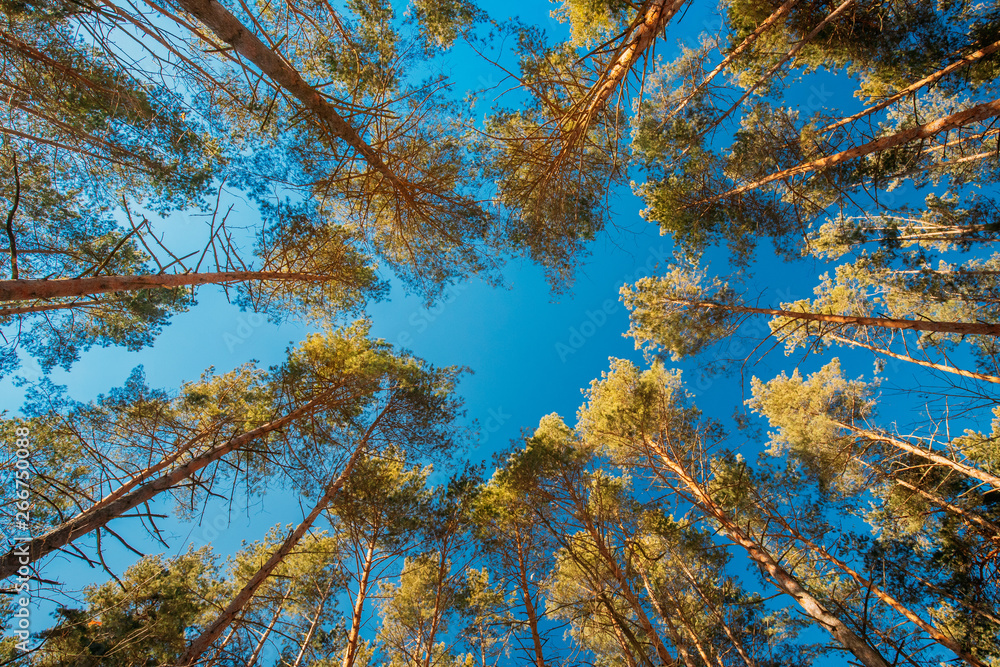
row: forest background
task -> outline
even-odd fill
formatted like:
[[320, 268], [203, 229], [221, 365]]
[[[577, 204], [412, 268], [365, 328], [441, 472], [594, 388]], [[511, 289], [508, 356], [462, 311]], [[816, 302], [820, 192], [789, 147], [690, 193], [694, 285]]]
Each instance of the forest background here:
[[[7, 247], [5, 393], [22, 412], [4, 422], [11, 444], [30, 432], [33, 520], [32, 562], [32, 652], [8, 639], [11, 660], [43, 664], [487, 664], [514, 661], [614, 664], [798, 664], [851, 654], [863, 664], [933, 663], [945, 657], [991, 665], [997, 658], [995, 444], [994, 270], [996, 145], [993, 58], [998, 19], [995, 5], [732, 4], [722, 9], [663, 3], [484, 8], [458, 3], [329, 6], [218, 10], [192, 2], [175, 7], [5, 4]], [[361, 581], [365, 517], [353, 501], [393, 517], [377, 584]], [[206, 265], [230, 290], [184, 288], [94, 287], [101, 276], [202, 276]], [[528, 527], [532, 572], [510, 570], [503, 531]], [[628, 360], [591, 391], [577, 431], [546, 415], [555, 411], [572, 425], [582, 389], [608, 369], [608, 355]], [[364, 310], [371, 324], [319, 337], [285, 357], [327, 318], [341, 326]], [[634, 339], [657, 346], [667, 367], [684, 369], [684, 385], [626, 338], [631, 310]], [[16, 528], [18, 455], [10, 449], [7, 508]], [[76, 279], [76, 292], [54, 293], [33, 278]], [[746, 306], [786, 308], [771, 319], [741, 317]], [[241, 42], [236, 16], [268, 42]], [[402, 488], [395, 513], [371, 499]], [[795, 367], [810, 377], [759, 384]], [[240, 366], [251, 359], [276, 370], [265, 376]], [[404, 348], [439, 368], [398, 357]], [[176, 392], [211, 366], [217, 373]], [[337, 94], [317, 94], [324, 74]], [[14, 541], [5, 573], [16, 574]], [[806, 320], [791, 310], [837, 317]]]

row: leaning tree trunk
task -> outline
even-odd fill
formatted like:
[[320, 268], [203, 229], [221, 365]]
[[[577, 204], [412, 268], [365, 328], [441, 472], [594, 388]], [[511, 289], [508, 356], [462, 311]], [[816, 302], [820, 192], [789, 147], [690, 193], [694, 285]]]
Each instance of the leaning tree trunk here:
[[1000, 99], [997, 99], [894, 134], [876, 139], [860, 146], [845, 150], [826, 157], [813, 160], [776, 172], [756, 181], [690, 204], [685, 205], [685, 208], [714, 202], [750, 191], [779, 180], [783, 180], [798, 175], [827, 169], [848, 161], [874, 153], [891, 149], [915, 141], [926, 139], [972, 123], [1000, 116]]
[[297, 70], [266, 44], [216, 0], [175, 0], [178, 5], [204, 23], [217, 37], [231, 46], [236, 52], [259, 68], [261, 72], [296, 98], [325, 125], [333, 136], [343, 141], [360, 154], [371, 168], [382, 175], [408, 205], [416, 208], [410, 188], [383, 160], [379, 155], [337, 111], [318, 90], [303, 79]]
[[864, 348], [873, 352], [940, 371], [954, 374], [964, 377], [1000, 384], [1000, 377], [992, 375], [978, 373], [961, 369], [943, 364], [936, 363], [893, 352], [889, 350], [870, 345], [848, 338], [832, 334], [825, 334], [830, 338], [843, 344]]
[[207, 629], [192, 641], [185, 653], [177, 663], [177, 667], [185, 667], [195, 664], [204, 652], [236, 618], [258, 589], [281, 563], [299, 542], [315, 521], [340, 491], [366, 447], [371, 433], [386, 412], [382, 411], [359, 441], [343, 469], [336, 479], [327, 486], [324, 494], [305, 518], [288, 536]]
[[677, 115], [720, 73], [745, 50], [751, 46], [761, 35], [772, 27], [777, 21], [791, 10], [801, 0], [787, 0], [784, 4], [777, 9], [735, 48], [727, 54], [725, 58], [702, 79], [691, 93], [674, 109], [667, 116], [666, 121]]
[[722, 509], [702, 486], [695, 481], [669, 454], [653, 443], [647, 441], [647, 445], [670, 472], [678, 478], [693, 502], [720, 525], [723, 531], [733, 542], [743, 548], [748, 556], [764, 570], [778, 589], [792, 597], [807, 615], [829, 632], [839, 643], [867, 667], [890, 667], [890, 663], [874, 648], [824, 607], [792, 574], [785, 570], [765, 546], [753, 538]]
[[341, 667], [353, 667], [358, 653], [364, 605], [368, 595], [375, 554], [376, 545], [373, 540], [369, 545], [365, 554], [365, 558], [359, 573], [359, 585], [358, 592], [352, 607], [351, 626], [348, 633], [347, 643]]
[[[741, 97], [734, 103], [720, 116], [697, 134], [697, 139], [702, 138], [719, 125], [743, 104], [748, 97], [769, 80], [788, 62], [794, 59], [800, 50], [810, 43], [829, 23], [842, 14], [854, 4], [855, 0], [846, 0], [837, 7], [815, 26], [811, 32], [798, 42], [785, 54], [763, 75], [743, 93]], [[690, 149], [685, 149], [685, 153]]]
[[724, 304], [708, 301], [668, 298], [665, 302], [699, 308], [720, 309], [741, 314], [760, 314], [804, 320], [840, 324], [883, 327], [889, 329], [921, 331], [965, 335], [983, 335], [996, 336], [1000, 335], [1000, 324], [972, 323], [947, 321], [943, 322], [930, 321], [827, 314], [788, 310]]
[[800, 533], [783, 517], [778, 513], [765, 510], [766, 516], [775, 521], [787, 531], [792, 539], [803, 544], [807, 548], [836, 567], [853, 580], [866, 595], [872, 595], [922, 630], [934, 641], [951, 651], [957, 656], [974, 667], [989, 667], [984, 663], [970, 654], [952, 637], [947, 635], [931, 623], [925, 620], [908, 607], [871, 581], [865, 578], [846, 563], [833, 555], [825, 548]]
[[888, 107], [895, 102], [917, 91], [923, 87], [932, 85], [944, 77], [993, 53], [1000, 50], [1000, 41], [996, 41], [963, 57], [943, 68], [913, 83], [900, 91], [869, 107], [857, 113], [825, 126], [818, 131], [822, 134], [842, 126], [870, 115]]
[[[619, 587], [619, 591], [632, 609], [638, 623], [652, 644], [661, 663], [665, 665], [669, 664], [673, 659], [645, 611], [638, 596], [632, 588], [626, 574], [622, 569], [620, 564], [605, 542], [603, 536], [594, 524], [590, 516], [585, 515], [581, 518], [585, 529], [593, 541], [601, 558], [611, 573]], [[682, 654], [686, 653], [686, 648], [678, 643], [678, 648]], [[582, 559], [577, 561], [582, 565]], [[686, 664], [690, 659], [685, 659]]]
[[234, 438], [201, 454], [184, 464], [120, 497], [108, 502], [101, 502], [44, 534], [17, 545], [0, 558], [0, 579], [13, 576], [20, 567], [26, 566], [82, 536], [101, 528], [115, 518], [168, 490], [229, 453], [257, 439], [281, 428], [316, 408], [329, 392], [325, 393], [282, 417]]
[[940, 454], [933, 450], [921, 448], [903, 440], [878, 432], [856, 427], [850, 424], [831, 419], [832, 423], [874, 442], [882, 442], [910, 454], [951, 469], [959, 473], [990, 485], [995, 489], [1000, 490], [1000, 478], [989, 473], [953, 460]]
[[[43, 279], [0, 280], [0, 302], [75, 297], [98, 294], [162, 288], [170, 288], [208, 284], [224, 284], [257, 280], [316, 282], [327, 282], [332, 280], [331, 276], [307, 273], [266, 271], [232, 271], [220, 272], [165, 274], [121, 275], [47, 280]], [[11, 314], [19, 314], [12, 309]]]
[[573, 130], [564, 142], [564, 146], [572, 146], [586, 130], [595, 116], [607, 105], [608, 101], [630, 73], [632, 68], [647, 51], [660, 33], [677, 13], [687, 0], [655, 0], [644, 4], [645, 13], [638, 19], [639, 23], [631, 33], [629, 41], [618, 49], [616, 57], [602, 72], [596, 85], [590, 89], [584, 99], [586, 107], [580, 111]]

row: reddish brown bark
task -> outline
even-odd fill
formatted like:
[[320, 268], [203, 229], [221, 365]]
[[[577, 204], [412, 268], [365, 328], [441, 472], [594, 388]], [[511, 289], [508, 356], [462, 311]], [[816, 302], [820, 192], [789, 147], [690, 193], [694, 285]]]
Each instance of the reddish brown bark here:
[[892, 352], [886, 349], [873, 346], [840, 336], [831, 334], [823, 334], [830, 338], [844, 344], [861, 347], [880, 354], [933, 369], [983, 381], [1000, 384], [1000, 377], [968, 371], [942, 364], [914, 358], [910, 356]]
[[986, 335], [995, 336], [1000, 335], [1000, 324], [953, 322], [945, 322], [838, 315], [745, 306], [720, 304], [715, 302], [679, 299], [667, 299], [667, 302], [701, 308], [721, 309], [743, 314], [760, 314], [805, 320], [866, 326], [876, 326], [892, 329], [921, 331], [967, 335]]
[[236, 618], [258, 589], [296, 546], [318, 517], [340, 490], [352, 471], [365, 446], [365, 440], [361, 440], [354, 450], [344, 469], [332, 483], [328, 485], [324, 494], [305, 518], [288, 536], [213, 622], [202, 634], [192, 641], [185, 653], [177, 663], [178, 667], [185, 667], [195, 664], [203, 653]]
[[220, 39], [233, 47], [235, 51], [259, 68], [263, 73], [296, 98], [310, 111], [323, 122], [333, 136], [343, 141], [360, 154], [370, 167], [388, 180], [399, 195], [413, 208], [414, 203], [408, 187], [389, 167], [378, 154], [338, 112], [316, 88], [308, 84], [293, 67], [215, 0], [175, 0], [178, 5], [201, 21]]
[[820, 132], [824, 133], [832, 130], [884, 109], [893, 103], [915, 92], [925, 86], [931, 85], [947, 75], [979, 60], [988, 55], [1000, 50], [1000, 40], [980, 49], [975, 51], [939, 70], [908, 86], [902, 90], [871, 106], [853, 115], [821, 128]]
[[787, 14], [800, 0], [787, 0], [784, 4], [776, 10], [720, 62], [673, 111], [666, 118], [671, 118], [685, 108], [687, 104], [736, 58], [754, 43], [763, 33], [769, 29], [782, 17]]
[[374, 542], [369, 545], [361, 568], [358, 593], [352, 608], [352, 617], [347, 646], [345, 652], [342, 667], [354, 667], [358, 649], [364, 604], [367, 598], [369, 584], [373, 563], [375, 546]]
[[756, 181], [686, 206], [685, 208], [701, 204], [710, 203], [729, 197], [750, 191], [776, 181], [811, 172], [827, 169], [851, 160], [874, 153], [891, 149], [908, 143], [933, 137], [939, 134], [1000, 115], [1000, 99], [980, 104], [960, 112], [884, 137], [869, 142], [825, 157], [799, 164], [793, 167], [776, 172]]
[[628, 75], [634, 65], [653, 43], [658, 35], [681, 8], [687, 0], [655, 0], [646, 6], [646, 10], [641, 22], [634, 30], [629, 41], [620, 48], [614, 62], [607, 67], [596, 86], [592, 89], [591, 98], [585, 113], [585, 124], [591, 120], [607, 102]]
[[546, 667], [543, 651], [543, 644], [540, 633], [538, 615], [533, 601], [529, 584], [525, 553], [525, 546], [521, 534], [520, 528], [518, 527], [514, 546], [516, 550], [518, 565], [518, 579], [521, 590], [521, 595], [524, 602], [535, 658], [535, 667]]
[[753, 538], [731, 518], [729, 514], [717, 505], [705, 489], [678, 463], [665, 451], [654, 443], [646, 442], [649, 447], [663, 464], [679, 481], [692, 501], [720, 525], [725, 534], [736, 544], [743, 548], [750, 559], [757, 563], [770, 578], [777, 588], [792, 597], [809, 617], [826, 630], [845, 648], [867, 667], [889, 667], [889, 663], [878, 651], [855, 633], [838, 618], [832, 614], [814, 597], [773, 557], [768, 549]]
[[234, 438], [199, 455], [155, 480], [144, 484], [124, 495], [113, 493], [114, 499], [101, 502], [46, 533], [16, 547], [0, 558], [0, 579], [9, 577], [16, 573], [19, 567], [27, 565], [64, 546], [81, 536], [103, 527], [115, 518], [168, 490], [229, 453], [248, 444], [258, 438], [281, 428], [316, 408], [325, 396], [325, 394], [284, 416]]
[[991, 485], [996, 489], [1000, 489], [1000, 477], [958, 462], [944, 456], [932, 450], [919, 447], [900, 439], [881, 433], [861, 428], [835, 420], [830, 420], [835, 424], [872, 441], [885, 443], [905, 452], [951, 469], [961, 474]]
[[123, 276], [105, 276], [48, 280], [42, 279], [10, 280], [0, 280], [0, 302], [58, 298], [147, 289], [168, 288], [209, 284], [226, 284], [253, 280], [323, 282], [331, 281], [332, 277], [319, 274], [264, 271], [232, 271], [200, 273], [129, 275]]

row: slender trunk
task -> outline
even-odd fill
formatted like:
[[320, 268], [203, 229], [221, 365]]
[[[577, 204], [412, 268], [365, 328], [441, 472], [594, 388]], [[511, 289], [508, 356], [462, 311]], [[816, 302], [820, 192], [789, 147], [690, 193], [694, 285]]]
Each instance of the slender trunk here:
[[573, 132], [573, 139], [565, 143], [569, 144], [584, 131], [592, 120], [606, 104], [628, 75], [635, 64], [646, 52], [659, 34], [676, 14], [687, 0], [655, 0], [645, 4], [645, 13], [640, 22], [630, 36], [630, 40], [619, 48], [613, 62], [607, 66], [596, 85], [589, 92], [590, 102]]
[[699, 638], [697, 633], [682, 610], [680, 603], [667, 586], [664, 591], [669, 596], [677, 611], [677, 615], [691, 642], [697, 651], [705, 667], [709, 667], [713, 662], [712, 658], [714, 657], [714, 663], [719, 667], [724, 667], [715, 651], [710, 646], [707, 650]]
[[1000, 98], [970, 108], [888, 136], [879, 138], [862, 145], [776, 172], [754, 182], [744, 185], [685, 206], [686, 209], [696, 205], [711, 203], [753, 190], [776, 181], [811, 172], [825, 170], [845, 162], [877, 152], [888, 150], [915, 141], [927, 139], [972, 123], [1000, 116]]
[[890, 329], [922, 331], [966, 335], [984, 335], [995, 336], [1000, 335], [1000, 324], [971, 323], [947, 321], [943, 322], [932, 321], [825, 314], [777, 309], [723, 304], [707, 301], [680, 299], [665, 299], [670, 303], [685, 305], [701, 308], [720, 309], [742, 314], [760, 314], [804, 320], [866, 326], [876, 326]]
[[855, 114], [828, 125], [820, 129], [819, 133], [825, 133], [842, 126], [877, 112], [883, 109], [926, 86], [931, 85], [949, 74], [968, 65], [976, 62], [1000, 49], [1000, 40], [969, 54], [941, 69], [908, 86], [902, 90], [871, 106]]
[[812, 31], [799, 41], [785, 54], [762, 76], [750, 87], [740, 97], [723, 115], [716, 119], [706, 128], [699, 132], [697, 139], [703, 137], [724, 121], [730, 115], [741, 106], [746, 99], [762, 85], [772, 78], [774, 74], [797, 55], [799, 51], [812, 41], [829, 23], [842, 14], [853, 5], [855, 0], [845, 0], [820, 22], [815, 27]]
[[304, 638], [300, 649], [292, 666], [293, 667], [300, 667], [306, 651], [318, 625], [326, 603], [330, 595], [334, 579], [331, 577], [328, 582], [327, 587], [320, 602], [316, 613]]
[[110, 521], [176, 485], [227, 454], [248, 444], [258, 438], [283, 427], [316, 408], [328, 392], [284, 416], [241, 435], [213, 448], [154, 480], [144, 484], [124, 495], [113, 492], [114, 499], [100, 502], [94, 507], [84, 511], [48, 532], [16, 546], [0, 559], [0, 579], [9, 577], [16, 573], [19, 567], [25, 566], [70, 543], [79, 537], [104, 526]]
[[666, 468], [675, 475], [690, 495], [692, 501], [717, 522], [730, 539], [745, 550], [749, 558], [759, 565], [768, 575], [777, 588], [792, 597], [808, 616], [829, 632], [839, 643], [867, 667], [889, 667], [889, 663], [878, 651], [830, 612], [800, 584], [798, 580], [781, 566], [765, 546], [750, 536], [717, 504], [703, 487], [699, 484], [665, 451], [652, 442], [646, 442]]
[[[665, 613], [654, 592], [644, 567], [636, 567], [653, 607], [667, 628], [681, 661], [688, 667], [694, 667], [697, 663], [693, 660], [676, 627], [670, 619], [669, 615]], [[710, 665], [708, 657], [704, 654], [695, 636], [694, 643], [706, 667]]]
[[6, 231], [8, 239], [11, 269], [11, 279], [16, 281], [19, 277], [17, 258], [16, 237], [13, 224], [20, 201], [21, 185], [16, 154], [12, 157], [13, 167], [13, 173], [15, 186], [14, 195], [11, 207], [6, 219]]
[[1000, 384], [1000, 377], [968, 371], [945, 365], [914, 358], [910, 356], [897, 353], [833, 334], [824, 334], [829, 338], [848, 345], [861, 347], [880, 354], [933, 369], [983, 381]]
[[447, 548], [447, 543], [441, 548], [438, 569], [438, 573], [434, 607], [431, 624], [426, 640], [421, 643], [424, 653], [423, 667], [431, 667], [431, 663], [433, 656], [433, 651], [442, 616], [442, 595], [446, 577], [446, 571], [448, 563], [446, 558]]
[[97, 300], [89, 300], [87, 301], [40, 304], [32, 306], [28, 306], [0, 309], [0, 318], [9, 317], [26, 314], [76, 308], [89, 308], [102, 305], [102, 302]]
[[375, 545], [373, 540], [367, 549], [364, 562], [360, 572], [359, 589], [352, 610], [351, 626], [348, 638], [348, 642], [341, 667], [353, 667], [357, 656], [364, 605], [367, 598], [369, 582], [373, 565]]
[[854, 581], [861, 588], [872, 593], [882, 602], [922, 630], [934, 641], [951, 651], [957, 656], [975, 667], [987, 667], [984, 663], [967, 653], [953, 638], [946, 635], [936, 627], [919, 616], [892, 596], [881, 589], [872, 582], [863, 577], [844, 562], [832, 555], [822, 546], [815, 543], [796, 530], [779, 514], [768, 512], [769, 516], [787, 530], [792, 539], [801, 543], [839, 569]]
[[834, 424], [873, 441], [885, 443], [905, 452], [946, 467], [990, 485], [996, 489], [1000, 489], [1000, 478], [976, 468], [963, 464], [941, 455], [932, 450], [920, 448], [905, 441], [877, 432], [859, 428], [849, 424], [835, 420], [830, 420]]
[[543, 645], [538, 626], [538, 616], [533, 602], [528, 578], [527, 567], [524, 552], [524, 545], [519, 526], [515, 546], [517, 555], [519, 582], [524, 603], [535, 656], [535, 667], [546, 667], [543, 651]]
[[231, 13], [215, 0], [175, 0], [178, 5], [201, 21], [220, 39], [233, 47], [236, 52], [259, 68], [263, 73], [301, 102], [304, 106], [323, 122], [333, 136], [343, 141], [360, 154], [370, 167], [383, 176], [409, 205], [413, 206], [412, 194], [406, 186], [378, 154], [338, 112], [316, 88], [308, 84], [286, 60], [266, 45]]
[[262, 634], [247, 662], [246, 667], [254, 667], [262, 652], [266, 644], [266, 641], [280, 617], [291, 591], [291, 585], [286, 590], [266, 629]]
[[627, 638], [622, 631], [617, 621], [612, 618], [612, 628], [617, 641], [624, 657], [627, 667], [637, 667], [637, 663], [633, 653], [629, 646]]
[[776, 10], [766, 19], [716, 66], [676, 108], [667, 116], [667, 120], [675, 116], [683, 110], [692, 99], [700, 92], [737, 57], [754, 43], [764, 32], [768, 30], [797, 4], [800, 0], [786, 0], [783, 5]]
[[257, 280], [326, 282], [332, 280], [330, 276], [306, 273], [266, 271], [232, 271], [224, 272], [173, 274], [155, 274], [58, 279], [51, 280], [39, 279], [11, 280], [0, 280], [0, 302], [67, 297], [80, 297], [88, 295], [161, 288], [171, 288], [207, 284], [224, 284]]
[[710, 609], [717, 619], [734, 648], [740, 656], [746, 667], [757, 667], [756, 662], [752, 660], [746, 652], [743, 646], [742, 641], [737, 638], [727, 623], [723, 614], [718, 608], [704, 592], [693, 573], [687, 566], [682, 558], [677, 558], [675, 555], [673, 562], [677, 564], [684, 574], [695, 591], [705, 604], [708, 609]]
[[362, 439], [356, 447], [340, 475], [327, 487], [325, 492], [305, 519], [292, 532], [254, 575], [208, 628], [190, 644], [186, 652], [176, 664], [180, 667], [187, 667], [196, 663], [202, 654], [235, 619], [257, 590], [299, 542], [322, 512], [339, 491], [353, 470], [356, 463], [365, 447], [366, 439]]
[[[619, 643], [631, 645], [635, 650], [635, 652], [647, 667], [654, 667], [653, 664], [639, 640], [628, 626], [628, 620], [622, 617], [615, 608], [613, 602], [608, 597], [606, 593], [600, 592], [597, 597], [605, 606], [609, 613], [613, 625], [616, 629], [616, 635], [620, 634], [624, 636], [624, 640]], [[668, 661], [664, 661], [659, 655], [662, 665], [671, 665], [675, 664], [672, 658]]]
[[609, 569], [617, 584], [622, 595], [632, 608], [640, 627], [648, 636], [654, 647], [658, 657], [663, 664], [669, 664], [674, 659], [670, 655], [645, 611], [638, 596], [632, 589], [627, 577], [621, 569], [620, 565], [605, 543], [603, 537], [599, 532], [588, 514], [585, 506], [581, 504], [581, 518], [587, 531], [605, 564]]
[[915, 485], [878, 470], [870, 464], [856, 457], [852, 457], [855, 461], [872, 471], [877, 475], [918, 495], [931, 503], [948, 511], [969, 523], [993, 533], [990, 539], [1000, 542], [1000, 526], [974, 512], [968, 511], [950, 502]]

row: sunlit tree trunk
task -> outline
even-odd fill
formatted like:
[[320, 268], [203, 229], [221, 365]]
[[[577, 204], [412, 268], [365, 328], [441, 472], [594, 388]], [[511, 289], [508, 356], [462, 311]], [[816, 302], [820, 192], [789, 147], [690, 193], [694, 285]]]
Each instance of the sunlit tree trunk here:
[[108, 502], [99, 502], [95, 507], [82, 512], [68, 521], [44, 534], [16, 547], [0, 558], [0, 580], [16, 573], [19, 567], [31, 563], [85, 535], [104, 526], [115, 518], [168, 490], [231, 452], [287, 425], [321, 406], [325, 394], [282, 417], [234, 438], [223, 444], [215, 447], [153, 481], [143, 484], [126, 494]]
[[362, 439], [357, 445], [341, 473], [327, 487], [323, 495], [305, 518], [288, 536], [213, 622], [202, 634], [192, 641], [185, 653], [177, 663], [178, 667], [185, 667], [195, 664], [203, 653], [236, 618], [257, 590], [290, 553], [337, 494], [353, 470], [356, 462], [367, 444], [366, 439]]

